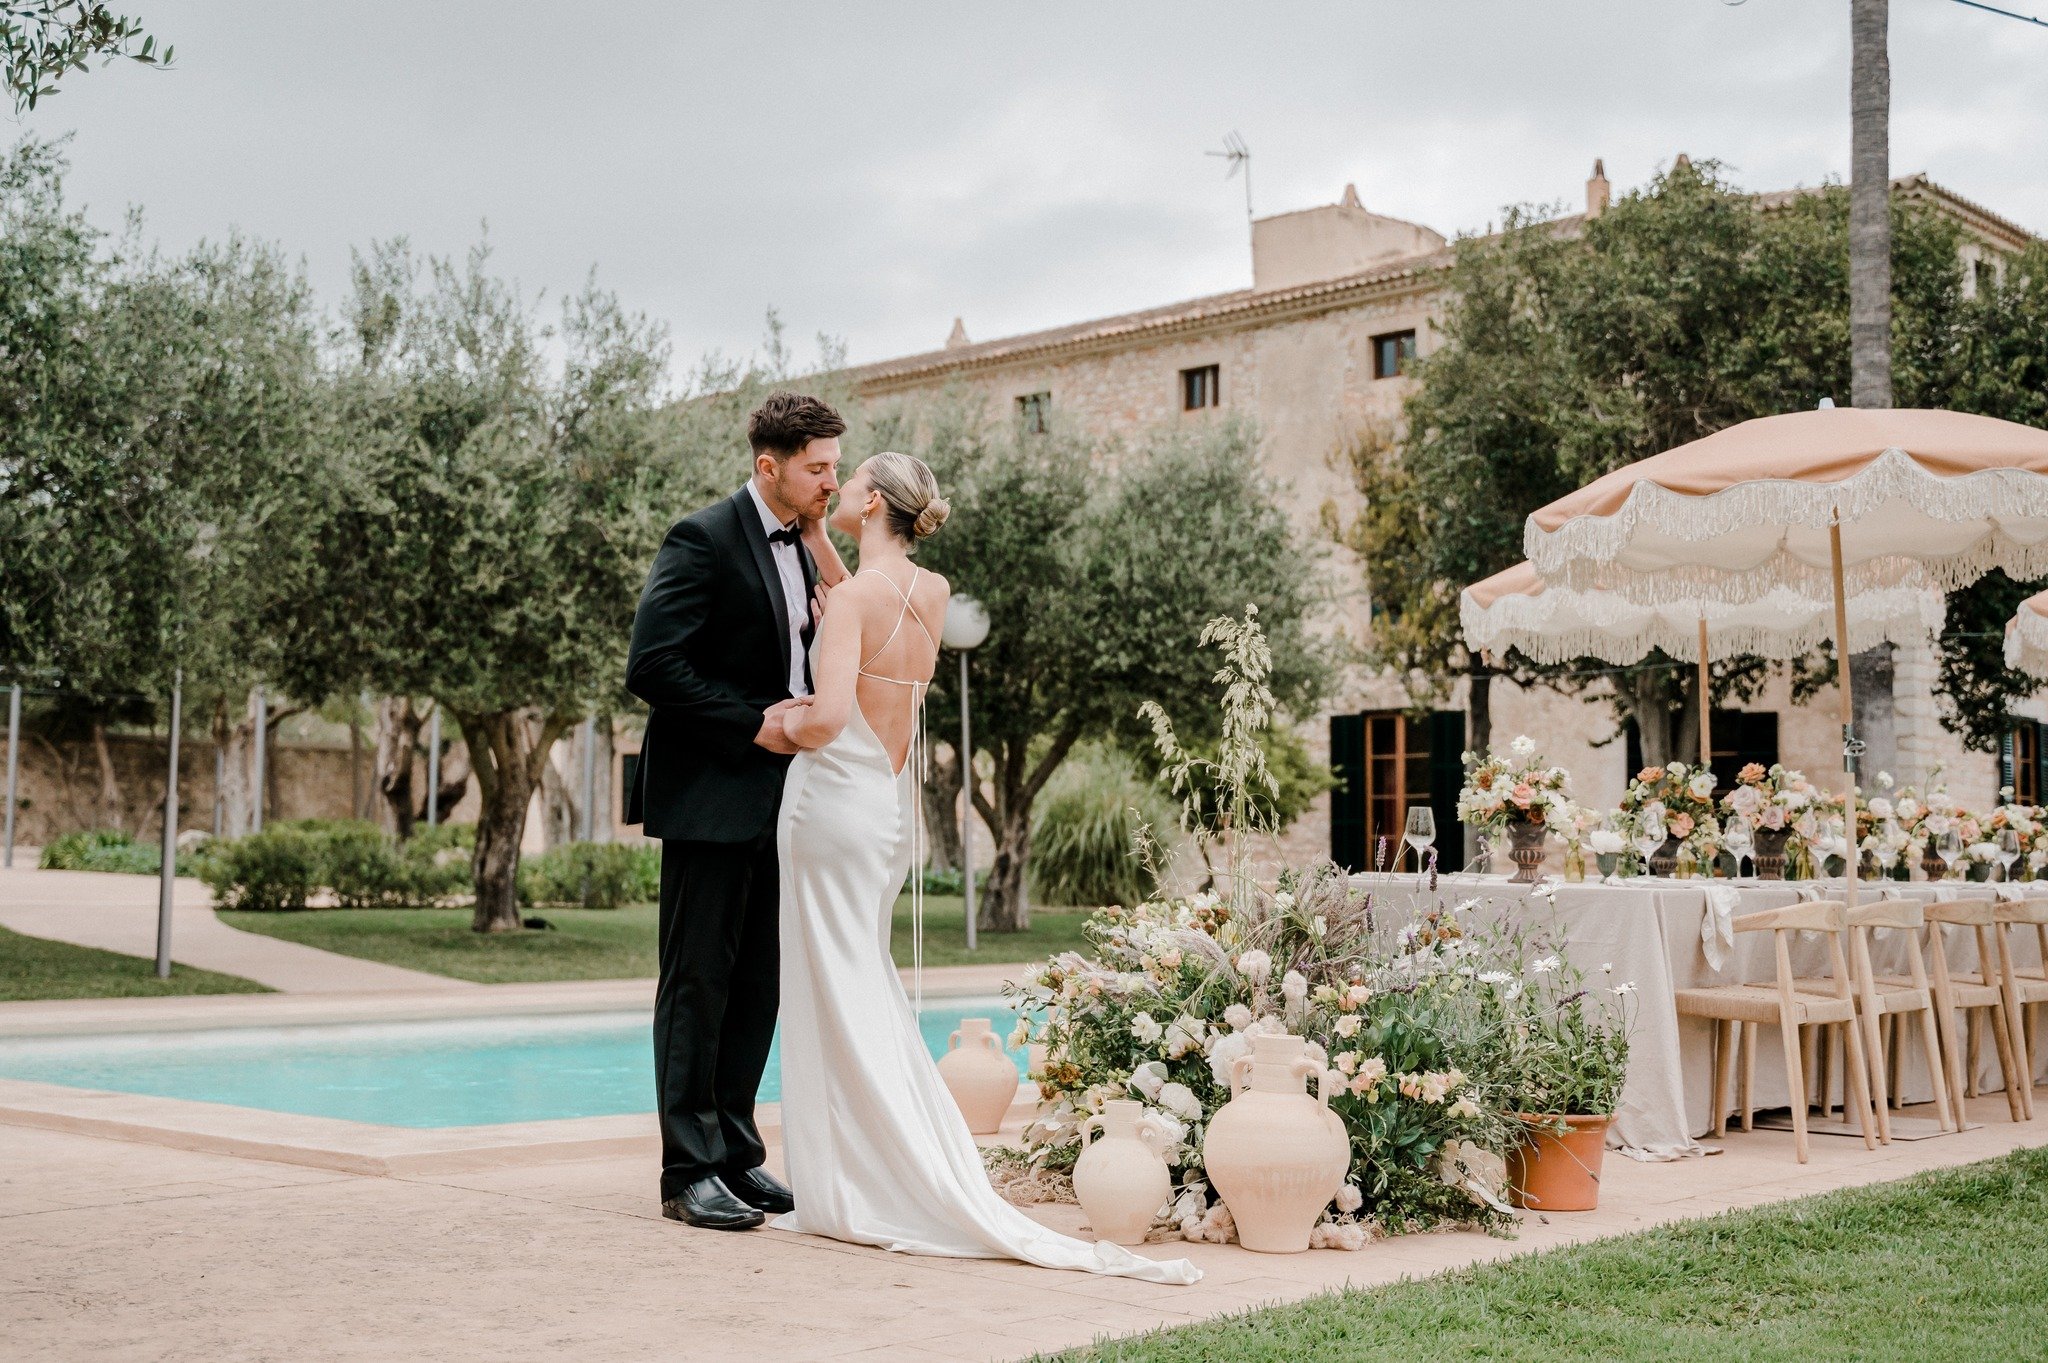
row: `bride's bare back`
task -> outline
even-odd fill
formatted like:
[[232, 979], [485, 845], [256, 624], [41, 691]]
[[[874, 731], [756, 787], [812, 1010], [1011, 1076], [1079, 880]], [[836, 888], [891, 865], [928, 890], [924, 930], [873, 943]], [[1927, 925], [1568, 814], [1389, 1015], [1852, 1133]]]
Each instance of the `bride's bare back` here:
[[855, 706], [882, 744], [894, 771], [903, 770], [914, 735], [916, 704], [935, 671], [939, 635], [951, 589], [944, 578], [917, 568], [905, 558], [894, 557], [865, 568], [833, 589], [821, 628], [813, 675], [816, 691], [812, 705], [791, 726], [792, 737], [803, 747], [820, 747], [841, 732]]

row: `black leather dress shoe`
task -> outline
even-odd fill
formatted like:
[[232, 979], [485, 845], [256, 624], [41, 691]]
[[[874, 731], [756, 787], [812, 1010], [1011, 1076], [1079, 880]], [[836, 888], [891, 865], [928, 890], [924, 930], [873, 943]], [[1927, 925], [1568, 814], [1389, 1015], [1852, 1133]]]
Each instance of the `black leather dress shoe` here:
[[795, 1203], [792, 1190], [758, 1166], [741, 1172], [724, 1175], [723, 1180], [733, 1195], [746, 1204], [767, 1214], [780, 1215], [793, 1211]]
[[681, 1194], [662, 1201], [663, 1216], [699, 1228], [732, 1231], [748, 1230], [760, 1226], [765, 1219], [763, 1212], [737, 1198], [717, 1176], [707, 1176], [687, 1186]]

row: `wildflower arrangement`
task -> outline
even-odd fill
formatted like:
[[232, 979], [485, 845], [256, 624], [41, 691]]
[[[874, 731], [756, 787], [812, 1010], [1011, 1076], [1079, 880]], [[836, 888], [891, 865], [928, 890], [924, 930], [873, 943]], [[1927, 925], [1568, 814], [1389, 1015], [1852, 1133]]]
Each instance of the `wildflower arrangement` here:
[[1620, 808], [1633, 828], [1660, 827], [1682, 842], [1692, 838], [1707, 823], [1712, 822], [1716, 808], [1713, 795], [1718, 778], [1709, 770], [1692, 768], [1681, 762], [1673, 762], [1660, 766], [1644, 767], [1629, 783]]
[[[1239, 846], [1223, 893], [1161, 893], [1133, 907], [1106, 907], [1084, 926], [1087, 950], [1053, 957], [1008, 991], [1026, 1019], [1013, 1041], [1042, 1043], [1045, 1057], [1035, 1073], [1042, 1105], [1009, 1158], [1043, 1174], [1071, 1170], [1084, 1122], [1114, 1098], [1145, 1103], [1163, 1130], [1175, 1191], [1154, 1232], [1217, 1242], [1235, 1238], [1231, 1216], [1208, 1182], [1203, 1154], [1208, 1124], [1231, 1097], [1232, 1068], [1261, 1033], [1302, 1036], [1351, 1147], [1347, 1177], [1312, 1233], [1312, 1245], [1357, 1249], [1371, 1236], [1451, 1223], [1505, 1226], [1505, 1154], [1525, 1129], [1515, 1112], [1569, 1069], [1605, 1076], [1614, 1057], [1607, 1031], [1574, 1033], [1564, 1014], [1585, 1011], [1554, 993], [1555, 961], [1528, 975], [1521, 944], [1499, 929], [1474, 926], [1474, 903], [1437, 906], [1418, 917], [1376, 916], [1373, 898], [1332, 867], [1282, 870], [1272, 882], [1258, 879]], [[1224, 737], [1216, 757], [1218, 787], [1242, 791], [1259, 779], [1251, 714], [1270, 715], [1262, 640], [1251, 616], [1213, 624], [1203, 640], [1223, 645]], [[1532, 748], [1492, 767], [1506, 803], [1521, 811], [1562, 805], [1563, 778], [1534, 762]], [[1147, 707], [1168, 779], [1185, 778], [1191, 763], [1163, 712]], [[1235, 800], [1240, 834], [1256, 831], [1257, 801]], [[1526, 804], [1512, 798], [1522, 783], [1531, 789]]]
[[1498, 832], [1513, 824], [1535, 824], [1558, 828], [1568, 823], [1574, 809], [1569, 796], [1569, 777], [1563, 768], [1551, 765], [1537, 753], [1535, 742], [1525, 735], [1514, 738], [1506, 755], [1491, 749], [1481, 761], [1473, 752], [1462, 755], [1469, 774], [1457, 800], [1460, 820], [1483, 831]]
[[1626, 1076], [1629, 1047], [1629, 1000], [1636, 990], [1632, 981], [1608, 986], [1612, 965], [1603, 966], [1601, 983], [1589, 985], [1582, 973], [1556, 952], [1531, 960], [1519, 976], [1488, 971], [1480, 980], [1492, 986], [1489, 1002], [1498, 1022], [1491, 1035], [1498, 1049], [1490, 1067], [1513, 1077], [1509, 1098], [1517, 1113], [1532, 1116], [1607, 1116], [1615, 1113]]
[[1768, 766], [1750, 762], [1740, 769], [1734, 785], [1720, 803], [1721, 809], [1730, 816], [1741, 820], [1752, 830], [1794, 830], [1802, 817], [1808, 814], [1821, 798], [1821, 791], [1799, 771], [1775, 763]]

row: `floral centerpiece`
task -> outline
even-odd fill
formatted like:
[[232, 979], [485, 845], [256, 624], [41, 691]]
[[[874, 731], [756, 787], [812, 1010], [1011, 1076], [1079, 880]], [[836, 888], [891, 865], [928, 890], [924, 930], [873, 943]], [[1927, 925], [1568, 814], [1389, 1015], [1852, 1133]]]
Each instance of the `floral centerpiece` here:
[[1512, 840], [1517, 882], [1530, 883], [1538, 878], [1544, 836], [1551, 827], [1569, 826], [1576, 814], [1570, 798], [1568, 773], [1539, 756], [1534, 740], [1523, 734], [1512, 741], [1507, 756], [1491, 749], [1482, 760], [1472, 752], [1463, 755], [1469, 773], [1457, 799], [1459, 819], [1489, 835], [1505, 829]]
[[[1016, 1040], [1045, 1047], [1034, 1073], [1042, 1103], [1016, 1149], [992, 1152], [999, 1178], [1013, 1188], [1056, 1189], [1080, 1152], [1082, 1127], [1112, 1100], [1138, 1100], [1154, 1113], [1174, 1190], [1151, 1233], [1222, 1242], [1236, 1238], [1235, 1220], [1206, 1166], [1209, 1126], [1233, 1100], [1233, 1077], [1257, 1037], [1298, 1037], [1348, 1148], [1342, 1181], [1316, 1216], [1309, 1244], [1356, 1249], [1371, 1235], [1445, 1224], [1507, 1225], [1506, 1157], [1527, 1131], [1516, 1110], [1560, 1090], [1548, 1056], [1577, 1037], [1537, 1019], [1546, 991], [1530, 983], [1557, 970], [1554, 959], [1525, 966], [1520, 942], [1478, 922], [1477, 903], [1435, 906], [1415, 917], [1377, 914], [1373, 900], [1333, 867], [1283, 871], [1271, 882], [1256, 877], [1242, 850], [1262, 825], [1251, 793], [1265, 780], [1255, 732], [1271, 711], [1264, 640], [1249, 617], [1212, 623], [1203, 640], [1225, 647], [1223, 736], [1209, 784], [1236, 827], [1223, 893], [1161, 893], [1133, 907], [1104, 908], [1085, 925], [1086, 951], [1063, 953], [1008, 990], [1026, 1019]], [[1169, 779], [1185, 794], [1196, 766], [1157, 707], [1146, 707]], [[1531, 788], [1561, 790], [1561, 776]]]
[[1994, 842], [2009, 830], [2018, 838], [2019, 858], [2007, 869], [2010, 877], [2031, 880], [2041, 864], [2033, 858], [2043, 839], [2043, 812], [2039, 807], [2014, 803], [2012, 786], [2001, 788], [2002, 803], [1993, 810], [1984, 822]]
[[1738, 772], [1736, 782], [1720, 804], [1730, 818], [1741, 821], [1749, 832], [1756, 857], [1759, 878], [1784, 879], [1787, 848], [1802, 819], [1808, 818], [1821, 793], [1801, 772], [1778, 764], [1748, 763]]
[[1674, 870], [1681, 844], [1705, 831], [1703, 826], [1713, 821], [1716, 808], [1712, 795], [1718, 780], [1710, 770], [1690, 768], [1681, 762], [1645, 767], [1630, 781], [1622, 803], [1622, 813], [1633, 830], [1664, 832], [1664, 847], [1651, 857], [1651, 872], [1658, 875], [1669, 875]]

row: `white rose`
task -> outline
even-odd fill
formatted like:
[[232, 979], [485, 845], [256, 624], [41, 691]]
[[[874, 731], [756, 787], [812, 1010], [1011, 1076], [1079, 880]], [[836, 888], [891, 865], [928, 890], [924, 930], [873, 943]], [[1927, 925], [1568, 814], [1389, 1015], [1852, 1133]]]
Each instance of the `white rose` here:
[[1220, 1087], [1227, 1089], [1232, 1086], [1232, 1067], [1235, 1060], [1249, 1053], [1251, 1043], [1249, 1032], [1234, 1032], [1217, 1043], [1210, 1053], [1209, 1062], [1213, 1080]]
[[1339, 1036], [1348, 1039], [1356, 1034], [1361, 1024], [1361, 1018], [1355, 1013], [1349, 1013], [1339, 1017], [1334, 1027], [1335, 1033]]
[[1134, 1038], [1148, 1046], [1157, 1043], [1161, 1038], [1165, 1028], [1147, 1012], [1140, 1012], [1132, 1018], [1130, 1029]]
[[1176, 1082], [1169, 1082], [1162, 1087], [1158, 1099], [1159, 1105], [1175, 1116], [1187, 1121], [1193, 1121], [1201, 1116], [1200, 1102], [1186, 1085]]
[[1693, 777], [1688, 784], [1688, 789], [1695, 798], [1703, 800], [1710, 798], [1716, 786], [1716, 778], [1712, 772], [1701, 772]]
[[1165, 1064], [1159, 1061], [1151, 1061], [1137, 1067], [1130, 1080], [1130, 1087], [1147, 1101], [1157, 1102], [1162, 1087], [1166, 1081], [1167, 1070]]

